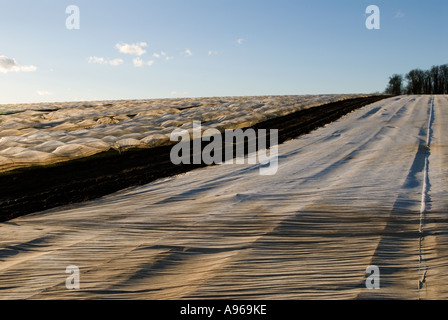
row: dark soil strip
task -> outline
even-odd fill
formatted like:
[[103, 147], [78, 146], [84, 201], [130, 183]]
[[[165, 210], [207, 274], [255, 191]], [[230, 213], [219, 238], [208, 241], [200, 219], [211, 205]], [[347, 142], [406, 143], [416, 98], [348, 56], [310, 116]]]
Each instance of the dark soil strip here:
[[[207, 165], [172, 165], [170, 158], [171, 146], [164, 146], [151, 149], [135, 149], [122, 152], [111, 150], [89, 157], [47, 166], [39, 166], [16, 170], [0, 174], [0, 221], [7, 221], [20, 216], [64, 205], [95, 199], [128, 187], [143, 185], [159, 179], [187, 172]], [[332, 103], [296, 112], [292, 114], [263, 122], [251, 127], [257, 129], [279, 129], [279, 143], [310, 132], [315, 129], [338, 119], [342, 116], [354, 110], [391, 96], [370, 96], [372, 97], [351, 99]]]

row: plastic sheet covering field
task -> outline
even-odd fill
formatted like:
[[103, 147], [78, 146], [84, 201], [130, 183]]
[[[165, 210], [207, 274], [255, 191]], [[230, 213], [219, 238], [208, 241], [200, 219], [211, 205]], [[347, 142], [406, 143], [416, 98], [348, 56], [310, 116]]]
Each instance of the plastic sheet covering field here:
[[11, 105], [0, 106], [0, 172], [33, 165], [44, 165], [93, 155], [113, 148], [119, 150], [130, 148], [150, 148], [170, 144], [170, 134], [178, 128], [192, 131], [193, 120], [202, 122], [204, 131], [210, 128], [215, 128], [219, 130], [243, 128], [260, 122], [310, 107], [363, 95], [307, 95], [303, 96], [230, 97], [220, 98], [206, 98], [89, 102]]
[[[205, 168], [113, 194], [100, 199], [22, 217], [0, 225], [0, 298], [31, 299], [268, 299], [343, 299], [388, 298], [417, 299], [448, 298], [448, 188], [447, 181], [448, 159], [448, 98], [444, 96], [408, 96], [387, 99], [367, 106], [309, 134], [279, 145], [279, 170], [275, 176], [259, 176], [258, 165], [223, 165]], [[365, 289], [366, 267], [377, 265], [381, 271], [381, 287], [378, 291]], [[80, 290], [66, 290], [66, 268], [69, 264], [80, 267]]]

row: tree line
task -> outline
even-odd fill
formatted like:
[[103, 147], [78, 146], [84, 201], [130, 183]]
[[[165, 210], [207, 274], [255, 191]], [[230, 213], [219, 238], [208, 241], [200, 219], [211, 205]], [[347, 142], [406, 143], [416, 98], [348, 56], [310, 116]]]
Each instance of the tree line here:
[[438, 66], [434, 66], [429, 70], [413, 69], [403, 77], [403, 75], [397, 74], [392, 75], [389, 79], [389, 83], [385, 91], [386, 94], [400, 95], [405, 94], [448, 94], [448, 64]]

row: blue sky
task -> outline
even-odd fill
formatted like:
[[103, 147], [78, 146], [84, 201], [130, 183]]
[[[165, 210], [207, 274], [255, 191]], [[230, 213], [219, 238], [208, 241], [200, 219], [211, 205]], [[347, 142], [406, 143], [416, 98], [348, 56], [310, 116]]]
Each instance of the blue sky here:
[[[427, 69], [433, 65], [448, 63], [448, 2], [437, 0], [422, 1], [406, 0], [188, 0], [108, 0], [0, 0], [0, 104], [10, 103], [91, 100], [164, 98], [184, 97], [345, 93], [367, 93], [383, 91], [391, 73], [405, 73], [415, 67]], [[370, 5], [377, 5], [381, 11], [381, 30], [369, 30], [365, 27], [366, 9]], [[66, 7], [74, 4], [80, 9], [80, 30], [66, 29]]]

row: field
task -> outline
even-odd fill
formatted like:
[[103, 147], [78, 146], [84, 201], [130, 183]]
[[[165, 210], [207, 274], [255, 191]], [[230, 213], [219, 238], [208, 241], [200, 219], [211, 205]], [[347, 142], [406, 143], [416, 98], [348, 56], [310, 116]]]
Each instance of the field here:
[[[56, 128], [62, 124], [60, 120], [56, 122], [57, 126], [54, 130], [51, 121], [36, 124], [44, 130], [31, 129], [31, 134], [39, 138], [34, 140], [28, 138], [29, 133], [24, 134], [28, 129], [14, 131], [19, 136], [7, 136], [0, 140], [1, 153], [10, 156], [4, 160], [4, 168], [8, 169], [0, 175], [0, 204], [2, 208], [0, 221], [6, 221], [19, 216], [63, 205], [94, 199], [128, 187], [146, 184], [155, 180], [187, 172], [203, 166], [204, 164], [174, 165], [169, 157], [175, 142], [169, 142], [169, 134], [160, 133], [174, 131], [174, 127], [165, 128], [163, 119], [174, 115], [165, 113], [163, 116], [154, 115], [149, 119], [137, 115], [133, 119], [114, 124], [96, 124], [88, 129], [80, 128], [72, 118], [64, 118], [63, 126], [68, 127], [71, 121], [72, 131], [61, 131]], [[216, 127], [231, 128], [254, 124], [244, 129], [279, 130], [278, 142], [280, 143], [311, 131], [335, 120], [343, 115], [368, 104], [385, 98], [385, 96], [351, 97], [323, 97], [315, 96], [308, 99], [301, 96], [288, 99], [297, 104], [290, 110], [300, 110], [281, 116], [287, 106], [278, 107], [278, 103], [284, 103], [288, 98], [275, 98], [273, 104], [266, 103], [263, 98], [254, 99], [249, 103], [238, 98], [234, 108], [235, 114], [230, 114], [234, 122], [226, 125], [221, 112], [222, 105], [214, 109], [212, 119], [207, 114], [207, 102], [186, 102], [190, 116], [183, 114], [174, 114], [176, 121], [183, 125], [190, 125], [194, 118], [210, 120], [201, 126], [204, 131], [210, 123]], [[91, 148], [92, 144], [104, 147], [73, 157], [67, 156], [65, 161], [51, 162], [60, 149], [82, 150]], [[271, 113], [260, 116], [256, 113], [241, 118], [241, 111], [245, 112], [244, 104], [251, 106], [266, 106]], [[90, 107], [88, 113], [113, 113], [113, 108]], [[129, 140], [136, 140], [127, 148], [120, 148], [119, 142]], [[309, 104], [317, 100], [336, 101], [318, 106]], [[138, 135], [144, 141], [152, 140], [152, 145], [148, 145], [137, 140]], [[234, 151], [245, 142], [234, 141]], [[247, 155], [249, 141], [243, 146]], [[153, 129], [154, 122], [159, 123], [160, 127]], [[44, 112], [38, 119], [49, 117]], [[82, 117], [79, 121], [85, 125], [86, 119]], [[220, 150], [225, 150], [225, 144], [223, 140]], [[16, 126], [21, 127], [23, 124], [15, 120]], [[50, 136], [44, 131], [51, 127]], [[31, 152], [37, 157], [28, 157]], [[220, 131], [224, 140], [225, 132]], [[171, 108], [163, 107], [165, 112]], [[131, 130], [139, 133], [127, 133]], [[80, 134], [89, 138], [80, 138]], [[135, 138], [123, 138], [131, 135]], [[112, 130], [116, 136], [110, 135]], [[205, 141], [201, 149], [206, 147]], [[63, 138], [67, 143], [60, 142]], [[94, 151], [93, 156], [87, 156]], [[10, 170], [22, 166], [22, 168]]]
[[[435, 299], [448, 299], [448, 219], [448, 185], [447, 181], [448, 159], [448, 96], [392, 96], [359, 108], [324, 126], [294, 139], [286, 135], [279, 146], [279, 169], [275, 176], [259, 176], [258, 165], [219, 165], [202, 168], [134, 186], [103, 197], [80, 203], [74, 203], [16, 218], [0, 224], [0, 299], [248, 299]], [[81, 269], [81, 290], [66, 290], [66, 268], [74, 264]], [[372, 291], [366, 288], [366, 268], [377, 265], [381, 272], [381, 289]], [[261, 121], [272, 121], [290, 113], [307, 109], [302, 106]], [[14, 216], [24, 208], [23, 203], [10, 213]], [[285, 134], [292, 131], [284, 118]], [[246, 127], [258, 125], [246, 119]], [[334, 97], [321, 103], [338, 101]]]

